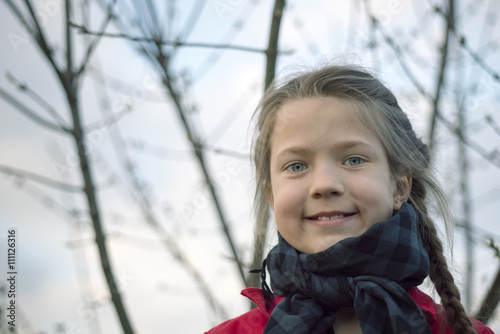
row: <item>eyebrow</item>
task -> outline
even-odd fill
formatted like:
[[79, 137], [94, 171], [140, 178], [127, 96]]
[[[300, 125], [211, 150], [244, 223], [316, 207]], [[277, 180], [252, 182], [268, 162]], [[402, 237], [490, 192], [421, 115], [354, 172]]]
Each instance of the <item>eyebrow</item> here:
[[[332, 148], [339, 149], [349, 149], [355, 147], [362, 146], [360, 147], [365, 147], [371, 150], [376, 151], [375, 147], [369, 143], [364, 141], [350, 140], [343, 141], [337, 142], [332, 145]], [[306, 146], [292, 146], [284, 149], [279, 152], [276, 156], [276, 159], [283, 155], [290, 154], [306, 154], [310, 151], [310, 147]]]

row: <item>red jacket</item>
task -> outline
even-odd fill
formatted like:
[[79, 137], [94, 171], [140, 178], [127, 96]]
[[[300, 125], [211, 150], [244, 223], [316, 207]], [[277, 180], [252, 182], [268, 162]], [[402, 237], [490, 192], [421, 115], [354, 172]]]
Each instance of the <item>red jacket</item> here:
[[[273, 308], [284, 298], [276, 296], [273, 303], [269, 309], [266, 309], [265, 299], [260, 288], [247, 288], [242, 291], [241, 294], [252, 300], [258, 307], [244, 314], [222, 323], [204, 334], [217, 334], [221, 333], [228, 334], [262, 334]], [[441, 313], [442, 309], [440, 305], [436, 306], [432, 298], [415, 287], [408, 290], [408, 293], [425, 314], [430, 328], [433, 334], [439, 334], [439, 329], [438, 312]], [[471, 319], [474, 327], [478, 334], [494, 334], [491, 330], [475, 319]], [[445, 334], [452, 334], [451, 329], [446, 329]]]

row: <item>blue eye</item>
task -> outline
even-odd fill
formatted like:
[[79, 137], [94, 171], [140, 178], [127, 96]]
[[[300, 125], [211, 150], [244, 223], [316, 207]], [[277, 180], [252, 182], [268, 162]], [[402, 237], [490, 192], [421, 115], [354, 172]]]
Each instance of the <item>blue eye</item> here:
[[362, 158], [358, 157], [350, 157], [352, 158], [348, 158], [345, 162], [346, 163], [350, 166], [357, 166], [363, 163], [365, 161]]
[[288, 166], [287, 166], [286, 170], [291, 172], [294, 173], [298, 173], [303, 171], [307, 169], [307, 168], [304, 164], [300, 163], [294, 163]]

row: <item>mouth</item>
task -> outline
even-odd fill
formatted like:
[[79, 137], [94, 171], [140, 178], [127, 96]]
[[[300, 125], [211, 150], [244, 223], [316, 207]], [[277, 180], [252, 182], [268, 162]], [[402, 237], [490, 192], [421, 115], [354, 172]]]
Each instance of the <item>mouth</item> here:
[[354, 212], [343, 212], [335, 211], [333, 212], [321, 212], [314, 215], [305, 217], [306, 219], [315, 220], [329, 220], [333, 219], [346, 217], [351, 216], [355, 214]]
[[341, 212], [336, 211], [332, 212], [321, 212], [314, 215], [305, 217], [305, 219], [313, 223], [320, 224], [320, 225], [329, 222], [335, 222], [340, 223], [345, 221], [350, 217], [356, 214], [355, 212]]

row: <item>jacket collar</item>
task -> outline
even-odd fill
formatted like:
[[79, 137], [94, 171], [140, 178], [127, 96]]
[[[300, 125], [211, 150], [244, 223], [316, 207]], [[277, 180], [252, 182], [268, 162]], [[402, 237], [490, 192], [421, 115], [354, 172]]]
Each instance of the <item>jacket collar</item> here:
[[[242, 290], [241, 294], [249, 299], [256, 304], [257, 308], [261, 310], [263, 313], [269, 317], [273, 310], [276, 305], [285, 298], [275, 295], [273, 301], [266, 301], [262, 292], [260, 288], [251, 287]], [[407, 290], [409, 295], [416, 303], [426, 315], [427, 320], [432, 323], [437, 321], [438, 316], [437, 312], [436, 305], [432, 298], [417, 288], [414, 287]]]
[[242, 295], [248, 298], [257, 305], [257, 306], [268, 318], [276, 305], [285, 298], [274, 295], [274, 299], [271, 301], [266, 301], [262, 292], [261, 288], [250, 287], [252, 288], [247, 288], [241, 291]]

